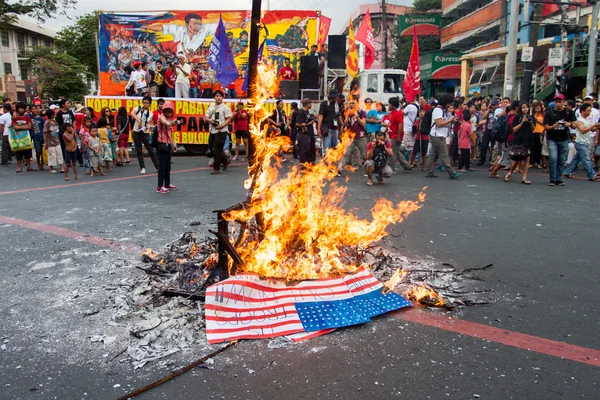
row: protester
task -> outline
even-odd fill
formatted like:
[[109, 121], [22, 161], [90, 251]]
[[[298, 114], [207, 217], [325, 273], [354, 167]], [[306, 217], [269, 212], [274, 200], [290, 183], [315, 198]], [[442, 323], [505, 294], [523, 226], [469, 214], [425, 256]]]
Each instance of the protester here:
[[533, 115], [534, 126], [532, 140], [531, 145], [530, 168], [534, 167], [540, 169], [543, 167], [542, 156], [542, 151], [544, 132], [544, 122], [543, 124], [544, 115], [542, 111], [542, 106], [538, 103], [534, 103], [532, 107], [533, 111], [532, 113]]
[[452, 96], [448, 94], [444, 94], [440, 98], [438, 105], [432, 112], [432, 127], [430, 133], [430, 153], [427, 161], [427, 165], [425, 169], [426, 177], [431, 178], [437, 177], [434, 173], [435, 163], [439, 160], [451, 179], [456, 179], [460, 177], [461, 173], [457, 171], [450, 165], [450, 161], [448, 155], [448, 148], [446, 144], [446, 139], [449, 135], [453, 123], [458, 121], [458, 119], [448, 114], [447, 109], [453, 101]]
[[172, 98], [175, 97], [175, 88], [177, 77], [177, 71], [175, 63], [169, 63], [168, 68], [165, 72], [165, 80], [164, 80], [166, 87], [166, 97]]
[[90, 136], [88, 144], [88, 156], [90, 160], [91, 169], [90, 176], [94, 176], [94, 173], [99, 172], [103, 177], [105, 174], [102, 168], [101, 149], [101, 145], [100, 140], [98, 136], [98, 128], [93, 125], [90, 132]]
[[9, 138], [9, 129], [12, 125], [12, 106], [8, 103], [4, 103], [2, 110], [3, 112], [0, 116], [0, 128], [3, 132], [2, 141], [2, 148], [1, 161], [0, 165], [4, 166], [8, 166], [10, 164], [11, 160], [10, 154], [11, 150]]
[[75, 121], [75, 117], [73, 112], [70, 108], [71, 104], [69, 100], [64, 99], [60, 101], [59, 106], [60, 108], [56, 114], [56, 118], [55, 119], [58, 125], [59, 129], [59, 137], [62, 151], [64, 152], [64, 142], [62, 138], [64, 124], [73, 124]]
[[389, 99], [389, 104], [388, 108], [390, 112], [390, 115], [388, 123], [388, 138], [392, 141], [393, 157], [391, 160], [390, 165], [394, 173], [398, 173], [395, 167], [395, 163], [399, 162], [404, 171], [410, 171], [412, 167], [405, 158], [405, 153], [406, 149], [403, 144], [404, 128], [404, 118], [403, 113], [400, 109], [399, 97], [393, 97]]
[[279, 73], [279, 79], [283, 81], [284, 80], [296, 80], [296, 75], [295, 71], [291, 67], [290, 59], [285, 57], [284, 62], [284, 66], [280, 68]]
[[[235, 130], [236, 146], [235, 151], [235, 155], [233, 158], [234, 161], [238, 160], [240, 147], [243, 142], [246, 154], [248, 154], [249, 149], [248, 145], [249, 141], [249, 113], [244, 108], [244, 103], [240, 101], [237, 105], [234, 113], [232, 118], [233, 122], [233, 126]], [[247, 157], [243, 160], [247, 162]]]
[[471, 137], [473, 130], [471, 119], [471, 114], [469, 110], [465, 110], [463, 113], [464, 120], [460, 123], [458, 138], [458, 149], [460, 157], [458, 168], [461, 172], [466, 172], [470, 170], [471, 156]]
[[297, 131], [296, 126], [296, 119], [299, 111], [297, 102], [292, 102], [290, 105], [290, 110], [291, 110], [288, 123], [291, 137], [293, 155], [294, 159], [298, 159]]
[[[413, 150], [415, 143], [417, 121], [419, 113], [419, 108], [416, 100], [413, 102], [411, 102], [406, 105], [403, 110], [404, 117], [403, 120], [403, 128], [404, 132], [403, 139], [403, 144], [405, 148], [408, 153], [408, 160], [414, 160]], [[415, 166], [413, 162], [410, 162], [411, 168]]]
[[357, 100], [350, 100], [348, 104], [348, 108], [345, 113], [344, 121], [344, 125], [350, 132], [352, 136], [349, 140], [343, 156], [338, 168], [341, 171], [344, 167], [350, 163], [352, 154], [355, 150], [359, 151], [361, 159], [360, 162], [362, 167], [366, 159], [366, 132], [365, 128], [366, 124], [366, 113], [357, 107]]
[[564, 186], [562, 179], [568, 154], [569, 128], [576, 120], [573, 112], [566, 110], [564, 106], [565, 98], [563, 94], [557, 93], [554, 97], [554, 108], [549, 109], [544, 116], [544, 127], [547, 134], [547, 138], [549, 157], [549, 173], [550, 177], [549, 186]]
[[45, 122], [44, 117], [40, 115], [41, 113], [41, 107], [38, 105], [33, 105], [29, 108], [31, 109], [31, 113], [30, 117], [32, 121], [32, 126], [31, 135], [33, 142], [33, 147], [35, 151], [37, 166], [39, 171], [44, 171], [43, 152], [44, 137], [43, 130]]
[[[25, 103], [19, 102], [16, 105], [16, 114], [13, 118], [12, 124], [15, 131], [27, 131], [28, 136], [32, 126], [32, 121], [30, 117], [25, 114], [27, 108]], [[23, 150], [18, 150], [14, 152], [17, 160], [17, 168], [16, 172], [21, 174], [22, 170], [23, 160], [25, 160], [26, 168], [27, 171], [34, 171], [30, 164], [31, 162], [32, 152], [31, 148]]]
[[122, 163], [129, 164], [131, 163], [128, 150], [127, 148], [129, 143], [130, 127], [130, 118], [124, 106], [120, 106], [118, 110], [116, 122], [116, 128], [115, 133], [118, 138], [118, 149], [119, 157]]
[[92, 128], [92, 120], [88, 117], [84, 117], [83, 125], [79, 133], [78, 151], [82, 154], [84, 171], [84, 175], [89, 175], [91, 171], [90, 162], [88, 153], [87, 149], [89, 141], [91, 126]]
[[146, 148], [156, 169], [158, 169], [158, 161], [154, 149], [149, 142], [149, 134], [152, 129], [152, 120], [150, 112], [150, 107], [153, 99], [149, 96], [145, 96], [142, 100], [142, 105], [131, 110], [130, 117], [134, 119], [133, 134], [133, 139], [135, 146], [140, 169], [140, 174], [144, 175], [146, 172], [142, 145]]
[[191, 66], [187, 62], [185, 55], [182, 53], [178, 53], [178, 58], [179, 62], [175, 66], [177, 71], [177, 75], [175, 87], [175, 97], [180, 98], [190, 98], [190, 82]]
[[74, 127], [70, 124], [65, 124], [63, 127], [63, 138], [65, 142], [65, 160], [66, 162], [64, 172], [64, 180], [67, 181], [69, 180], [68, 173], [69, 169], [69, 165], [72, 165], [75, 180], [79, 180], [77, 169], [77, 144], [75, 138], [75, 131]]
[[297, 129], [296, 137], [298, 144], [298, 158], [301, 165], [314, 164], [316, 157], [316, 141], [314, 128], [315, 118], [310, 112], [312, 101], [309, 99], [303, 99], [301, 103], [302, 105], [302, 109], [298, 111], [295, 123], [296, 131]]
[[[415, 136], [415, 144], [413, 150], [412, 157], [409, 163], [412, 166], [416, 161], [416, 157], [418, 154], [421, 164], [421, 171], [424, 171], [425, 169], [426, 156], [428, 151], [429, 143], [430, 136], [429, 135], [431, 128], [431, 113], [423, 109], [419, 109], [419, 117], [417, 121], [417, 133]], [[426, 119], [427, 114], [430, 116]]]
[[514, 135], [510, 144], [510, 154], [512, 162], [510, 170], [504, 178], [505, 182], [509, 181], [511, 175], [516, 171], [522, 171], [522, 178], [521, 183], [529, 185], [532, 183], [527, 178], [528, 168], [529, 170], [530, 158], [533, 138], [533, 132], [535, 125], [534, 119], [530, 114], [529, 106], [527, 102], [522, 102], [519, 107], [512, 121], [512, 127]]
[[574, 170], [580, 160], [586, 172], [588, 180], [593, 181], [600, 179], [600, 176], [596, 175], [594, 171], [592, 162], [589, 153], [589, 148], [592, 142], [591, 136], [591, 132], [600, 129], [600, 123], [591, 123], [589, 117], [593, 108], [589, 103], [585, 103], [580, 107], [579, 112], [580, 116], [575, 123], [576, 133], [575, 146], [577, 153], [571, 161], [563, 174], [569, 178], [574, 178]]
[[[387, 115], [385, 107], [382, 102], [376, 102], [375, 109], [371, 109], [367, 112], [366, 119], [366, 133], [367, 137], [366, 138], [367, 142], [372, 141], [376, 133], [380, 131], [383, 119]], [[366, 103], [370, 98], [364, 101]]]
[[46, 115], [47, 119], [44, 126], [44, 145], [48, 153], [48, 164], [50, 169], [49, 173], [54, 174], [58, 172], [54, 168], [59, 166], [62, 173], [64, 161], [59, 136], [59, 126], [55, 119], [55, 113], [51, 110], [47, 110]]
[[159, 166], [158, 171], [158, 185], [156, 191], [159, 193], [167, 193], [171, 190], [178, 190], [177, 186], [171, 184], [171, 179], [170, 175], [171, 167], [171, 154], [177, 151], [177, 145], [174, 143], [172, 133], [172, 126], [177, 124], [179, 122], [177, 119], [173, 119], [174, 113], [174, 107], [173, 103], [169, 101], [164, 104], [162, 113], [158, 120], [158, 146], [157, 146]]
[[319, 109], [317, 127], [317, 135], [322, 138], [322, 154], [325, 155], [328, 149], [337, 147], [338, 143], [338, 139], [339, 129], [343, 123], [341, 117], [343, 109], [340, 106], [337, 100], [340, 94], [337, 90], [331, 90], [328, 95], [328, 99], [323, 101], [320, 105]]
[[499, 103], [497, 100], [492, 100], [489, 105], [488, 110], [484, 118], [485, 123], [480, 144], [480, 157], [477, 166], [482, 166], [488, 161], [487, 156], [490, 145], [493, 149], [493, 143], [494, 143], [491, 139], [491, 135], [492, 129], [496, 119], [494, 115]]
[[228, 126], [232, 117], [232, 113], [229, 107], [223, 103], [224, 93], [218, 89], [214, 94], [215, 103], [210, 106], [206, 113], [206, 118], [210, 125], [210, 138], [213, 157], [214, 157], [212, 175], [218, 175], [222, 165], [224, 172], [228, 166], [227, 157], [223, 157], [223, 148], [229, 132]]
[[381, 132], [377, 132], [373, 141], [369, 142], [367, 145], [367, 159], [365, 163], [365, 171], [368, 178], [367, 185], [373, 185], [373, 175], [376, 174], [378, 175], [377, 179], [380, 184], [384, 184], [384, 178], [390, 178], [393, 173], [392, 168], [388, 165], [390, 160], [393, 156], [392, 146], [389, 140], [385, 140], [385, 133]]

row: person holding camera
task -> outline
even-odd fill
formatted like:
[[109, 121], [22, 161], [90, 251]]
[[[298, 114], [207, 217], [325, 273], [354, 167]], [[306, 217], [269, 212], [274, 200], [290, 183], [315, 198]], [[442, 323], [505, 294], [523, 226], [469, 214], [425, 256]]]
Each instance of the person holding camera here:
[[179, 123], [178, 119], [173, 119], [175, 107], [172, 102], [168, 101], [163, 104], [162, 114], [159, 116], [157, 125], [158, 135], [158, 144], [157, 148], [158, 156], [158, 185], [155, 192], [163, 194], [170, 192], [168, 190], [178, 190], [177, 186], [171, 184], [170, 176], [171, 166], [171, 154], [177, 151], [177, 145], [174, 143], [172, 134], [173, 126]]
[[535, 127], [534, 117], [530, 113], [530, 109], [527, 102], [521, 102], [518, 110], [512, 121], [512, 126], [514, 134], [513, 140], [510, 144], [510, 154], [512, 162], [511, 168], [505, 177], [507, 183], [512, 173], [516, 170], [522, 171], [522, 179], [521, 183], [528, 185], [532, 183], [527, 179], [527, 175], [529, 167], [529, 162], [533, 139], [533, 131]]
[[338, 168], [341, 172], [345, 166], [351, 163], [351, 158], [354, 151], [358, 150], [361, 158], [360, 163], [363, 164], [366, 158], [366, 129], [366, 113], [362, 110], [358, 108], [356, 100], [350, 100], [344, 118], [344, 124], [353, 135], [350, 139]]
[[365, 171], [368, 178], [367, 185], [372, 186], [373, 184], [373, 175], [378, 174], [377, 181], [381, 184], [385, 183], [383, 178], [389, 178], [392, 176], [393, 172], [392, 168], [388, 165], [388, 161], [393, 155], [392, 145], [389, 140], [385, 140], [385, 133], [381, 131], [375, 134], [375, 139], [367, 144], [367, 159], [365, 163]]
[[212, 154], [214, 158], [212, 175], [220, 174], [220, 167], [223, 166], [223, 170], [226, 170], [228, 164], [227, 161], [227, 157], [223, 157], [223, 148], [229, 133], [229, 129], [228, 126], [232, 118], [232, 112], [230, 108], [223, 103], [224, 93], [220, 90], [216, 90], [214, 94], [215, 103], [210, 106], [206, 113], [206, 118], [210, 125], [210, 137], [209, 141], [211, 146]]
[[563, 94], [557, 93], [554, 97], [554, 108], [549, 108], [544, 117], [544, 126], [547, 136], [550, 180], [548, 186], [564, 186], [562, 179], [568, 155], [568, 146], [570, 133], [569, 128], [576, 120], [574, 113], [565, 108], [565, 98]]
[[295, 120], [298, 159], [301, 165], [310, 164], [314, 164], [316, 157], [316, 150], [315, 143], [316, 141], [314, 128], [315, 118], [310, 112], [312, 101], [309, 99], [303, 99], [301, 103], [303, 108], [297, 112]]
[[149, 142], [149, 135], [153, 128], [152, 117], [152, 112], [149, 110], [153, 99], [149, 96], [144, 96], [142, 100], [142, 105], [131, 110], [130, 117], [134, 119], [133, 133], [132, 135], [135, 146], [140, 168], [140, 174], [144, 175], [146, 172], [142, 144], [146, 148], [156, 169], [158, 169], [158, 161], [154, 149]]

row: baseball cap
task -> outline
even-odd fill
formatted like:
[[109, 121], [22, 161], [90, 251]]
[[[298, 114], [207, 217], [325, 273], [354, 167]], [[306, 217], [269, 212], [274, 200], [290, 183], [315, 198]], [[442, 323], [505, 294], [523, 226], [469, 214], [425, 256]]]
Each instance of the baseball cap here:
[[589, 95], [588, 95], [583, 99], [588, 100], [593, 100], [593, 97]]
[[54, 110], [59, 108], [59, 106], [55, 104], [53, 104], [49, 106], [50, 111], [51, 110]]
[[136, 61], [135, 63], [134, 61], [133, 67], [135, 68], [139, 67], [142, 63], [138, 61]]
[[492, 106], [498, 106], [500, 104], [499, 100], [495, 99], [496, 100], [492, 100], [491, 103]]
[[557, 93], [554, 97], [553, 99], [556, 100], [565, 100], [565, 96], [563, 94], [559, 93]]

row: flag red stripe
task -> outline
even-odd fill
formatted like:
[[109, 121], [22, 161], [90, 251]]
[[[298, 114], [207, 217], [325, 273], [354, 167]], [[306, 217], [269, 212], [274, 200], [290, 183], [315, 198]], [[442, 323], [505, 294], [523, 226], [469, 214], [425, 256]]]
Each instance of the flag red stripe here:
[[289, 335], [300, 332], [303, 330], [294, 329], [296, 330], [291, 330], [260, 335], [253, 336], [249, 336], [248, 334], [243, 335], [231, 336], [226, 338], [212, 339], [207, 340], [209, 344], [213, 344], [220, 343], [226, 341], [231, 341], [241, 339], [245, 339], [254, 338], [258, 339], [263, 338], [272, 338], [272, 337]]
[[275, 317], [286, 316], [292, 316], [297, 315], [297, 311], [287, 311], [269, 314], [267, 314], [260, 316], [255, 315], [253, 310], [248, 309], [239, 312], [247, 313], [251, 313], [253, 314], [246, 317], [238, 316], [233, 317], [231, 316], [215, 316], [205, 315], [205, 320], [220, 321], [227, 321], [231, 320], [235, 321], [258, 320], [262, 318], [266, 319], [270, 319]]
[[251, 308], [246, 308], [248, 307], [242, 308], [230, 307], [215, 305], [207, 303], [205, 306], [205, 310], [215, 310], [225, 312], [235, 312], [251, 310], [252, 311], [263, 311], [270, 310], [274, 308], [293, 306], [292, 307], [296, 304], [293, 302], [289, 302], [287, 303], [281, 303], [274, 306], [255, 307]]
[[[297, 294], [293, 294], [261, 298], [250, 298], [246, 296], [242, 295], [227, 293], [223, 293], [223, 298], [226, 299], [234, 300], [253, 303], [260, 302], [266, 302], [278, 300], [287, 299], [301, 301], [317, 301], [313, 299], [308, 300], [303, 298], [304, 296]], [[342, 291], [332, 291], [327, 293], [317, 294], [317, 296], [321, 297], [321, 295], [331, 296], [342, 295], [352, 295], [347, 288], [346, 290]], [[319, 301], [330, 301], [336, 299], [328, 299], [322, 298], [318, 300]], [[219, 292], [219, 298], [221, 295]]]
[[[207, 333], [213, 334], [230, 333], [241, 331], [253, 330], [268, 329], [294, 324], [300, 324], [301, 326], [301, 322], [298, 318], [297, 320], [283, 321], [272, 324], [264, 325], [245, 325], [235, 328], [227, 328], [215, 329], [207, 330]], [[281, 333], [278, 334], [281, 335]]]
[[353, 293], [366, 290], [367, 289], [380, 284], [379, 280], [375, 282], [372, 282], [361, 286], [356, 288], [351, 289], [349, 290]]

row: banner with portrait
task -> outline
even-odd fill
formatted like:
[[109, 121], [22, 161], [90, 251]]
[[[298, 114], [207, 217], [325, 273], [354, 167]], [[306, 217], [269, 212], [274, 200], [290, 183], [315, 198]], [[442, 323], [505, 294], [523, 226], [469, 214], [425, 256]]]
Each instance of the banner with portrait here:
[[[202, 76], [199, 85], [210, 86], [212, 90], [222, 89], [208, 63], [210, 43], [216, 31], [220, 16], [222, 17], [239, 76], [235, 83], [236, 91], [241, 94], [248, 61], [250, 21], [250, 11], [180, 11], [137, 13], [133, 14], [101, 11], [99, 17], [100, 88], [99, 95], [118, 96], [124, 95], [129, 76], [130, 69], [135, 61], [146, 62], [154, 72], [157, 64], [161, 64], [165, 70], [168, 63], [176, 60], [178, 54], [183, 53], [190, 64], [199, 67]], [[266, 29], [261, 29], [261, 40], [266, 39], [268, 56], [278, 68], [283, 66], [285, 58], [289, 58], [293, 69], [298, 71], [300, 64], [300, 57], [308, 53], [310, 46], [317, 43], [320, 12], [314, 11], [281, 10], [263, 12], [262, 22]]]

